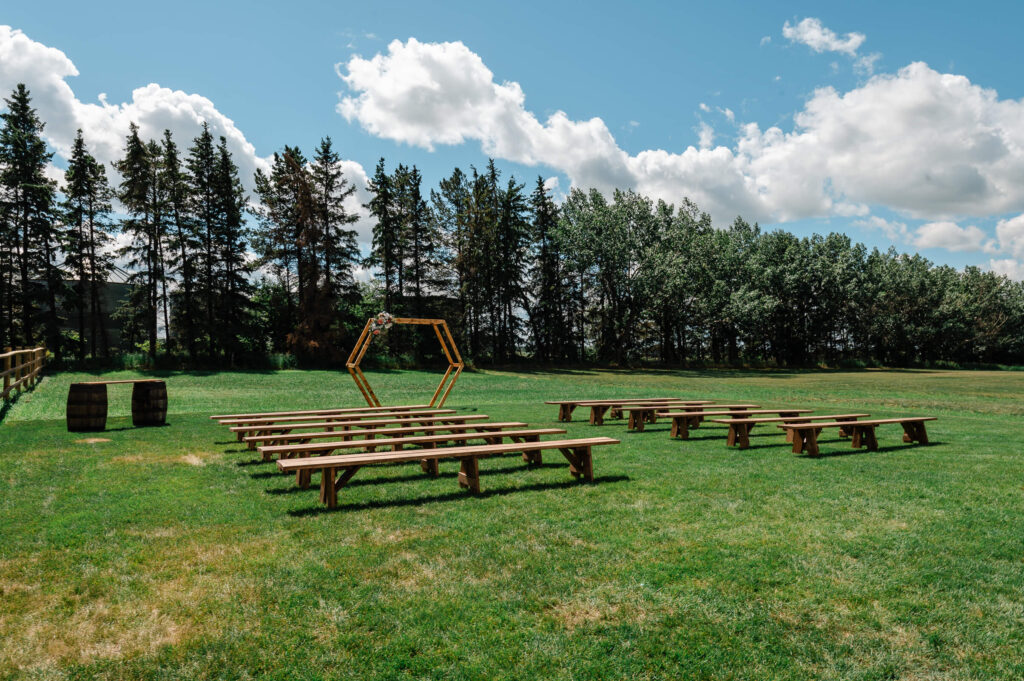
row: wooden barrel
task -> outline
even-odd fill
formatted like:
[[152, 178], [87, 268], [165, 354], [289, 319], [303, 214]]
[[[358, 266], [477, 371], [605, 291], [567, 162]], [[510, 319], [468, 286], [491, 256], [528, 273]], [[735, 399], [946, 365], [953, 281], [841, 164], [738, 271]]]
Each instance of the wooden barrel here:
[[134, 426], [162, 426], [166, 423], [167, 403], [167, 395], [165, 381], [145, 381], [135, 383], [133, 387], [132, 400], [132, 417]]
[[81, 383], [73, 383], [70, 387], [68, 396], [66, 412], [67, 428], [69, 432], [78, 432], [101, 431], [105, 430], [108, 405], [106, 385], [93, 385]]

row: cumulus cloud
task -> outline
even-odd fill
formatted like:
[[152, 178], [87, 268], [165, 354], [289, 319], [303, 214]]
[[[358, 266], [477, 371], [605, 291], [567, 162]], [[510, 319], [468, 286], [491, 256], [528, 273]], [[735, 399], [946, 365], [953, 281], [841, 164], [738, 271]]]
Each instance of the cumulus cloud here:
[[1001, 220], [996, 227], [996, 234], [999, 244], [999, 250], [1011, 255], [1017, 259], [1024, 260], [1024, 213], [1013, 218]]
[[[241, 179], [247, 188], [252, 188], [255, 169], [269, 167], [267, 159], [260, 157], [233, 120], [217, 109], [211, 100], [203, 96], [170, 89], [153, 83], [134, 89], [130, 101], [117, 104], [109, 103], [105, 95], [100, 95], [96, 102], [84, 102], [78, 98], [68, 80], [80, 74], [71, 59], [62, 51], [33, 40], [19, 30], [0, 24], [0, 92], [6, 97], [18, 83], [25, 83], [31, 92], [33, 105], [46, 125], [44, 135], [49, 145], [64, 159], [69, 157], [76, 132], [80, 127], [92, 154], [107, 166], [122, 155], [130, 121], [137, 123], [144, 139], [161, 137], [165, 129], [170, 129], [183, 152], [200, 132], [203, 121], [207, 123], [215, 137], [224, 136], [238, 166]], [[356, 185], [358, 200], [352, 199], [348, 208], [363, 213], [359, 203], [366, 200], [366, 174], [358, 163], [346, 160], [342, 165], [346, 176]], [[368, 239], [369, 224], [364, 219], [358, 226], [362, 240]], [[63, 172], [52, 169], [53, 178], [63, 182]]]
[[982, 250], [985, 233], [976, 226], [961, 227], [955, 223], [950, 221], [929, 222], [920, 226], [915, 230], [913, 244], [919, 248], [944, 248], [951, 251], [961, 251], [970, 252]]
[[837, 52], [853, 56], [866, 39], [865, 34], [852, 32], [841, 38], [833, 31], [823, 25], [819, 18], [807, 17], [795, 25], [785, 22], [782, 32], [784, 37], [793, 42], [806, 45], [817, 53], [830, 52]]
[[1020, 281], [1024, 281], [1024, 262], [1011, 259], [992, 259], [989, 263], [989, 268], [998, 274], [1004, 275], [1013, 280]]
[[734, 147], [713, 146], [705, 133], [699, 146], [675, 152], [655, 148], [630, 155], [621, 149], [602, 119], [576, 120], [559, 110], [542, 122], [526, 106], [525, 94], [516, 82], [498, 82], [480, 58], [462, 43], [423, 43], [413, 39], [391, 42], [386, 51], [368, 59], [356, 56], [337, 68], [349, 91], [338, 104], [338, 112], [376, 136], [428, 149], [475, 140], [491, 156], [529, 165], [544, 165], [565, 173], [574, 185], [601, 189], [628, 188], [673, 202], [689, 196], [721, 223], [741, 214], [754, 221], [777, 222], [817, 217], [867, 215], [869, 206], [882, 206], [911, 217], [939, 222], [956, 215], [986, 216], [1024, 210], [1024, 101], [1000, 100], [995, 91], [980, 87], [963, 76], [941, 73], [922, 63], [912, 63], [895, 74], [879, 74], [845, 94], [829, 87], [817, 89], [794, 118], [793, 130], [737, 122], [739, 134]]

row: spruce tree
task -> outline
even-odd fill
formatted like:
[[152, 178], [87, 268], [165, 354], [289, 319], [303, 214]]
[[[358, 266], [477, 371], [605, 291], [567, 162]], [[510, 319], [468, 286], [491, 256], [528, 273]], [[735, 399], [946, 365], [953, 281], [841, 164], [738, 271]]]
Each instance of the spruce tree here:
[[195, 223], [190, 212], [191, 207], [187, 177], [182, 169], [178, 149], [169, 130], [165, 130], [159, 157], [159, 178], [165, 192], [167, 204], [165, 213], [167, 245], [166, 261], [168, 269], [178, 277], [178, 287], [171, 297], [173, 302], [171, 323], [176, 336], [180, 336], [178, 346], [187, 349], [190, 360], [195, 361], [198, 351], [197, 308], [195, 296], [196, 276], [196, 263], [199, 257], [200, 243], [195, 234]]
[[[5, 286], [7, 299], [8, 342], [34, 345], [39, 338], [33, 311], [43, 308], [43, 333], [50, 347], [60, 356], [59, 323], [56, 300], [63, 287], [63, 273], [59, 264], [61, 252], [60, 237], [56, 223], [56, 183], [46, 177], [45, 172], [51, 157], [41, 136], [45, 125], [31, 106], [31, 97], [25, 85], [19, 83], [5, 102], [7, 111], [0, 115], [4, 124], [0, 130], [0, 189], [7, 240], [6, 257], [14, 267], [9, 268]], [[15, 316], [20, 316], [20, 328], [15, 326]]]
[[189, 199], [189, 214], [194, 223], [195, 235], [199, 245], [194, 291], [197, 310], [197, 319], [201, 319], [206, 341], [206, 354], [212, 358], [216, 355], [217, 345], [215, 330], [218, 320], [216, 275], [219, 267], [217, 241], [218, 224], [217, 171], [217, 152], [208, 125], [204, 122], [201, 133], [194, 139], [186, 162]]
[[148, 343], [148, 353], [152, 361], [156, 358], [158, 338], [158, 314], [162, 265], [160, 259], [161, 211], [152, 146], [142, 142], [137, 124], [131, 123], [126, 141], [124, 157], [114, 163], [122, 178], [117, 195], [128, 217], [122, 223], [122, 230], [132, 238], [119, 254], [127, 259], [131, 272], [127, 282], [131, 285], [131, 292], [121, 315], [131, 326], [143, 329]]
[[218, 332], [211, 331], [233, 365], [237, 355], [245, 350], [245, 341], [248, 333], [250, 284], [248, 278], [249, 268], [246, 262], [247, 235], [244, 215], [245, 193], [238, 175], [238, 169], [233, 160], [224, 137], [220, 137], [216, 152], [216, 162], [214, 176], [214, 190], [217, 211], [216, 230], [217, 269], [216, 278], [218, 286], [216, 304], [219, 310], [221, 322], [217, 328]]
[[79, 335], [78, 355], [80, 360], [85, 358], [87, 346], [90, 355], [96, 358], [98, 346], [104, 357], [109, 356], [109, 339], [107, 335], [102, 304], [102, 293], [113, 266], [113, 259], [106, 247], [112, 242], [110, 220], [112, 191], [108, 184], [105, 168], [88, 151], [80, 128], [74, 142], [65, 178], [63, 213], [67, 229], [67, 251], [65, 263], [76, 278], [74, 304], [76, 309]]
[[368, 182], [368, 189], [374, 196], [365, 207], [376, 220], [373, 230], [372, 250], [366, 264], [379, 268], [384, 291], [384, 305], [389, 311], [396, 312], [395, 306], [401, 294], [399, 272], [400, 264], [400, 230], [401, 224], [396, 205], [392, 178], [386, 172], [384, 159], [380, 158], [374, 175]]

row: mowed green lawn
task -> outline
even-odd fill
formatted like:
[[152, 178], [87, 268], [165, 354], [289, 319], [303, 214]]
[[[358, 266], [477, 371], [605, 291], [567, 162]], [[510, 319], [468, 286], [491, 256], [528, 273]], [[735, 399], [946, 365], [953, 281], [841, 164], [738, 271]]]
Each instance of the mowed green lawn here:
[[[793, 454], [775, 427], [755, 429], [751, 450], [729, 451], [722, 427], [702, 426], [689, 441], [670, 441], [665, 421], [640, 434], [627, 433], [622, 420], [592, 428], [581, 409], [568, 429], [571, 436], [621, 436], [622, 446], [595, 448], [595, 484], [576, 483], [559, 454], [547, 453], [543, 467], [527, 468], [517, 455], [481, 461], [483, 494], [473, 497], [457, 487], [457, 462], [442, 462], [440, 479], [427, 478], [415, 464], [364, 469], [340, 493], [338, 510], [321, 508], [316, 487], [304, 491], [236, 442], [208, 414], [361, 404], [347, 373], [288, 371], [167, 375], [170, 409], [166, 428], [131, 429], [130, 386], [110, 386], [109, 442], [85, 443], [93, 434], [68, 434], [63, 421], [68, 384], [88, 374], [50, 376], [11, 410], [0, 429], [0, 678], [216, 679], [1022, 679], [1024, 669], [1024, 373], [903, 371], [833, 372], [580, 372], [463, 374], [447, 406], [538, 426], [557, 426], [549, 398], [669, 395], [814, 408], [821, 414], [864, 410], [874, 415], [933, 414], [930, 446], [904, 446], [899, 426], [879, 428], [880, 452], [854, 451], [829, 430], [819, 460]], [[429, 400], [436, 373], [370, 373], [370, 381], [386, 404]]]

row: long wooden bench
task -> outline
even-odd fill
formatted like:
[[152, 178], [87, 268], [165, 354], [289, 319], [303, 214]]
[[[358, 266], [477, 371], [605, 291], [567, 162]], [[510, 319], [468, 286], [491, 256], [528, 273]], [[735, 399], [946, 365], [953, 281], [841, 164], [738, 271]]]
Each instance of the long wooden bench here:
[[[274, 434], [283, 435], [299, 430], [322, 429], [326, 430], [337, 429], [343, 432], [354, 427], [363, 428], [373, 426], [383, 426], [416, 424], [423, 425], [458, 424], [475, 421], [482, 421], [488, 419], [488, 415], [452, 415], [434, 416], [408, 416], [340, 422], [333, 421], [301, 423], [259, 425], [253, 426], [232, 426], [231, 431], [238, 433], [241, 440], [247, 434]], [[253, 450], [254, 446], [250, 441], [249, 448]]]
[[807, 452], [809, 456], [816, 457], [820, 455], [817, 439], [821, 431], [826, 428], [844, 428], [851, 434], [851, 447], [857, 449], [866, 446], [869, 451], [877, 450], [878, 445], [874, 430], [878, 425], [900, 424], [904, 429], [903, 439], [905, 443], [917, 442], [928, 445], [928, 438], [924, 422], [937, 419], [937, 417], [910, 417], [886, 418], [849, 422], [836, 421], [821, 423], [785, 423], [777, 427], [792, 431], [793, 453]]
[[358, 437], [374, 438], [379, 435], [387, 438], [411, 436], [421, 433], [425, 435], [435, 433], [480, 432], [490, 432], [508, 429], [526, 428], [529, 424], [522, 422], [474, 422], [472, 423], [393, 427], [362, 428], [339, 431], [326, 431], [295, 433], [279, 435], [263, 435], [245, 436], [244, 441], [257, 447], [290, 444], [305, 444], [315, 440], [331, 438], [345, 440]]
[[686, 401], [679, 399], [669, 400], [642, 400], [625, 402], [617, 401], [611, 404], [604, 402], [593, 402], [587, 401], [578, 403], [578, 406], [590, 407], [590, 415], [589, 424], [594, 425], [603, 425], [605, 412], [609, 412], [609, 418], [622, 418], [622, 412], [630, 408], [642, 408], [646, 407], [652, 410], [662, 410], [668, 408], [686, 408], [695, 407], [705, 403], [704, 401]]
[[[731, 447], [738, 444], [740, 449], [745, 449], [750, 446], [749, 435], [754, 426], [759, 424], [782, 423], [800, 423], [832, 420], [838, 422], [847, 422], [870, 416], [866, 413], [853, 413], [849, 414], [838, 414], [791, 417], [762, 417], [731, 419], [711, 419], [711, 422], [729, 425], [729, 432], [727, 438], [727, 445]], [[786, 430], [787, 443], [792, 441], [792, 430]], [[840, 428], [840, 437], [849, 437], [846, 429]]]
[[792, 417], [813, 411], [808, 409], [781, 408], [783, 409], [743, 409], [699, 411], [679, 411], [657, 412], [658, 417], [668, 417], [672, 419], [670, 437], [687, 439], [689, 435], [689, 429], [698, 427], [700, 421], [707, 417], [714, 416], [723, 416], [735, 418], [745, 418], [757, 414], [777, 414], [783, 417]]
[[406, 411], [414, 409], [420, 409], [431, 408], [428, 404], [412, 405], [352, 407], [289, 411], [237, 414], [211, 415], [209, 419], [220, 421], [235, 419], [258, 419], [268, 417], [309, 416], [380, 411]]
[[[421, 449], [427, 451], [439, 445], [456, 442], [467, 443], [471, 440], [482, 439], [488, 444], [501, 444], [506, 438], [513, 443], [538, 442], [542, 435], [565, 435], [565, 429], [549, 428], [546, 429], [523, 429], [519, 431], [504, 431], [488, 433], [467, 433], [392, 439], [343, 441], [293, 446], [269, 446], [259, 447], [264, 460], [272, 460], [274, 455], [278, 455], [278, 459], [303, 458], [311, 456], [327, 456], [338, 450], [360, 450], [373, 453], [379, 447], [391, 447], [393, 451], [404, 451], [407, 445], [419, 445]], [[543, 463], [541, 451], [528, 451], [522, 453], [523, 460], [532, 464], [539, 465]], [[305, 488], [309, 486], [310, 468], [296, 471], [296, 481], [299, 487]], [[437, 471], [437, 459], [422, 458], [420, 463], [424, 471], [436, 475]]]
[[404, 410], [397, 412], [386, 410], [379, 410], [354, 413], [328, 414], [324, 415], [273, 417], [246, 419], [229, 419], [222, 421], [223, 425], [233, 426], [244, 425], [262, 425], [296, 423], [314, 420], [325, 421], [355, 421], [364, 419], [391, 416], [424, 416], [456, 413], [455, 409], [424, 408], [412, 410]]
[[558, 420], [562, 422], [568, 422], [572, 420], [572, 414], [576, 407], [585, 404], [589, 406], [596, 405], [607, 405], [610, 407], [629, 403], [644, 402], [679, 402], [678, 398], [665, 397], [650, 398], [626, 398], [620, 399], [598, 400], [579, 399], [573, 400], [553, 400], [545, 401], [545, 404], [559, 405], [559, 411]]
[[[641, 405], [631, 405], [622, 408], [629, 413], [627, 424], [627, 430], [644, 431], [644, 423], [656, 423], [659, 413], [664, 411], [663, 406]], [[697, 411], [702, 412], [706, 409], [711, 409], [716, 412], [723, 411], [729, 412], [746, 410], [759, 407], [759, 404], [689, 404], [683, 403], [684, 409], [688, 411]], [[691, 422], [695, 424], [701, 422], [702, 417], [694, 417]]]
[[[459, 485], [475, 493], [480, 492], [479, 471], [479, 459], [500, 454], [520, 452], [528, 453], [556, 449], [564, 455], [570, 464], [570, 473], [578, 479], [593, 481], [592, 446], [619, 444], [618, 440], [605, 437], [556, 440], [520, 443], [491, 444], [389, 452], [366, 453], [279, 460], [276, 465], [283, 472], [295, 472], [305, 469], [321, 471], [321, 483], [320, 500], [329, 508], [337, 507], [337, 491], [347, 484], [360, 468], [371, 465], [420, 461], [425, 458], [436, 460], [445, 459], [458, 459], [461, 463], [458, 479]], [[436, 474], [436, 470], [427, 471]]]

